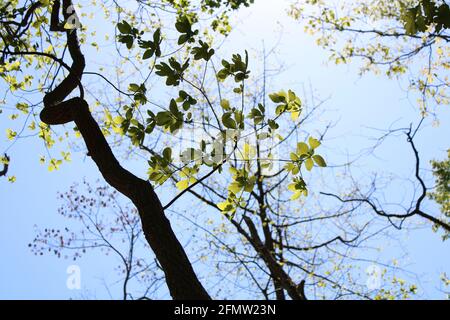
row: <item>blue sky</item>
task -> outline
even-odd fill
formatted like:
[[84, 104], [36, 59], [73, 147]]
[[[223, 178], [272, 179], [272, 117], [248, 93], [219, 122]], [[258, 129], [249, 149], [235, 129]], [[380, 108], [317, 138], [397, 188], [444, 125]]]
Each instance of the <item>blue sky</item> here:
[[[236, 27], [221, 50], [221, 54], [249, 49], [251, 54], [250, 69], [253, 64], [261, 64], [251, 50], [260, 51], [263, 43], [266, 48], [270, 48], [279, 42], [270, 64], [284, 63], [285, 71], [270, 81], [274, 91], [288, 87], [300, 92], [304, 86], [311, 86], [320, 97], [329, 98], [325, 104], [326, 111], [316, 128], [310, 125], [313, 132], [331, 120], [338, 120], [336, 127], [331, 131], [324, 146], [327, 157], [331, 163], [339, 163], [343, 158], [332, 158], [336, 154], [355, 154], [372, 143], [366, 137], [378, 135], [369, 127], [386, 128], [395, 123], [396, 127], [406, 126], [419, 120], [418, 110], [414, 107], [414, 99], [408, 97], [398, 81], [369, 74], [359, 78], [356, 64], [336, 66], [326, 65], [327, 53], [315, 45], [313, 38], [304, 34], [302, 25], [286, 16], [286, 2], [279, 1], [275, 7], [272, 1], [260, 0], [253, 6], [240, 12], [236, 20]], [[35, 257], [27, 247], [34, 237], [36, 225], [43, 226], [57, 225], [63, 222], [56, 212], [59, 203], [56, 199], [57, 192], [66, 190], [75, 181], [80, 182], [85, 176], [90, 182], [102, 178], [92, 162], [83, 152], [73, 152], [71, 163], [64, 164], [58, 172], [49, 172], [39, 162], [39, 155], [46, 154], [42, 144], [36, 137], [18, 140], [8, 151], [11, 157], [10, 174], [17, 175], [17, 181], [11, 185], [4, 178], [0, 180], [0, 240], [2, 256], [0, 263], [0, 298], [60, 299], [90, 297], [109, 298], [102, 282], [115, 278], [108, 260], [113, 258], [100, 259], [92, 255], [78, 261], [82, 271], [82, 291], [71, 291], [66, 288], [66, 268], [73, 263], [48, 256]], [[424, 297], [442, 298], [443, 294], [437, 290], [439, 273], [450, 272], [450, 259], [448, 242], [444, 243], [429, 227], [411, 232], [400, 231], [404, 250], [409, 253], [407, 268], [421, 276]], [[360, 164], [356, 170], [362, 175], [371, 171], [394, 172], [400, 176], [411, 174], [411, 152], [402, 138], [388, 140], [379, 151], [377, 159], [373, 158]], [[441, 126], [433, 127], [431, 117], [426, 119], [422, 130], [417, 137], [417, 144], [423, 156], [424, 167], [428, 167], [428, 160], [445, 158], [450, 134], [450, 111], [444, 107], [437, 111]], [[387, 194], [393, 200], [403, 196], [403, 190], [395, 184]], [[126, 166], [143, 177], [142, 167], [131, 161]], [[11, 146], [3, 134], [0, 138], [0, 152]], [[0, 132], [4, 133], [8, 124], [3, 113], [0, 123]], [[385, 256], [395, 255], [397, 249], [387, 248]], [[171, 195], [163, 195], [164, 203]]]

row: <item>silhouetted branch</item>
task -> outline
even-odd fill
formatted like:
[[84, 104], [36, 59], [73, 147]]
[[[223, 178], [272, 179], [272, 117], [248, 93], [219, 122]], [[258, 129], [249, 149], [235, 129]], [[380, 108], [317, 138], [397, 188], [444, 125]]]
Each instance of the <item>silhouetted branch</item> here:
[[351, 198], [347, 198], [345, 199], [335, 194], [325, 192], [321, 192], [321, 194], [335, 198], [341, 202], [346, 203], [354, 202], [367, 204], [377, 215], [388, 218], [405, 219], [416, 215], [426, 219], [450, 232], [450, 225], [447, 223], [422, 211], [421, 206], [427, 194], [427, 188], [420, 174], [420, 158], [419, 153], [415, 145], [411, 128], [405, 133], [407, 137], [407, 141], [410, 145], [414, 155], [415, 161], [415, 177], [419, 184], [422, 191], [416, 201], [415, 207], [408, 210], [404, 213], [388, 213], [376, 205], [374, 201], [367, 197]]

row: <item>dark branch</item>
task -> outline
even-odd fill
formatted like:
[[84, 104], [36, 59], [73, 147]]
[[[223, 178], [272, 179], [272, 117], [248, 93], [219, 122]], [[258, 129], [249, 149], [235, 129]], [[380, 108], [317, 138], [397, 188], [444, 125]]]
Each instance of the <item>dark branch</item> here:
[[4, 170], [0, 171], [0, 177], [2, 176], [6, 176], [6, 175], [8, 171], [9, 165], [9, 161], [10, 159], [6, 153], [4, 156], [4, 157], [6, 160], [6, 161], [3, 165], [3, 169]]
[[416, 147], [414, 142], [411, 127], [406, 133], [407, 141], [410, 145], [413, 151], [414, 156], [415, 160], [415, 177], [419, 184], [421, 189], [421, 193], [416, 201], [415, 207], [408, 210], [404, 213], [387, 213], [382, 209], [378, 207], [375, 203], [368, 198], [363, 197], [359, 198], [354, 198], [344, 199], [335, 194], [323, 192], [320, 194], [333, 197], [344, 203], [355, 202], [364, 203], [370, 206], [373, 211], [378, 215], [388, 218], [405, 219], [416, 215], [426, 219], [443, 228], [450, 233], [450, 225], [447, 223], [422, 211], [421, 207], [423, 202], [426, 197], [427, 193], [427, 189], [423, 179], [420, 174], [420, 158], [419, 153]]

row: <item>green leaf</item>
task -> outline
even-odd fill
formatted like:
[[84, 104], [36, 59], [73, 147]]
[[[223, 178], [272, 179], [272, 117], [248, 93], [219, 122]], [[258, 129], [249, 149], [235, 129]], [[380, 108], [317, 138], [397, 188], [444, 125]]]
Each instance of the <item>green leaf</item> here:
[[168, 59], [169, 64], [163, 62], [155, 66], [156, 70], [156, 74], [163, 77], [167, 77], [166, 85], [171, 86], [178, 86], [183, 76], [183, 74], [189, 66], [189, 59], [182, 65], [173, 57]]
[[309, 150], [309, 148], [307, 144], [303, 142], [299, 142], [298, 144], [297, 142], [297, 154], [300, 155], [304, 155], [308, 154]]
[[189, 184], [189, 180], [180, 180], [180, 181], [176, 183], [176, 187], [181, 191], [186, 189], [187, 187], [188, 189]]
[[269, 119], [268, 122], [269, 127], [273, 130], [275, 130], [279, 128], [279, 126], [277, 122], [271, 119]]
[[221, 69], [217, 74], [217, 78], [222, 81], [223, 81], [228, 77], [229, 73], [226, 69]]
[[181, 33], [187, 33], [191, 30], [191, 26], [189, 21], [187, 17], [183, 16], [176, 22], [175, 26], [176, 30]]
[[128, 89], [133, 92], [137, 92], [140, 91], [140, 86], [138, 84], [132, 83], [128, 85], [130, 86], [129, 87]]
[[251, 192], [253, 189], [256, 182], [256, 176], [255, 178], [254, 176], [250, 178], [245, 182], [244, 191], [249, 192]]
[[162, 112], [158, 112], [155, 119], [158, 126], [163, 126], [165, 125], [172, 120], [171, 115], [170, 113], [165, 111], [160, 111]]
[[119, 35], [118, 37], [118, 41], [122, 43], [126, 44], [127, 48], [130, 49], [132, 48], [134, 40], [134, 37], [131, 35]]
[[6, 131], [6, 135], [8, 140], [12, 140], [17, 136], [17, 132], [15, 132], [15, 131], [8, 128]]
[[151, 58], [153, 56], [154, 52], [154, 50], [153, 49], [149, 49], [145, 51], [142, 58], [143, 59], [145, 60]]
[[209, 45], [200, 40], [199, 41], [200, 46], [198, 47], [193, 47], [191, 52], [194, 56], [194, 60], [198, 60], [203, 59], [206, 61], [209, 61], [210, 59], [214, 54], [214, 49], [210, 49]]
[[299, 118], [300, 114], [300, 112], [298, 111], [294, 112], [291, 112], [291, 118], [294, 122], [295, 121]]
[[171, 161], [172, 155], [172, 149], [170, 147], [166, 147], [163, 151], [163, 155], [164, 159], [168, 161], [169, 162]]
[[177, 104], [175, 100], [176, 99], [171, 99], [169, 107], [170, 112], [174, 115], [177, 115], [179, 111], [178, 108]]
[[311, 158], [307, 158], [309, 159], [305, 160], [305, 166], [308, 171], [311, 171], [312, 167], [313, 169], [314, 164], [313, 160]]
[[225, 211], [226, 207], [228, 206], [228, 202], [226, 201], [222, 202], [221, 202], [217, 204], [217, 206], [220, 210]]
[[127, 34], [131, 33], [132, 29], [132, 28], [128, 22], [124, 20], [123, 21], [117, 24], [118, 30], [123, 34]]
[[228, 112], [222, 115], [222, 122], [225, 127], [231, 129], [237, 129], [237, 125], [235, 120], [231, 118], [232, 113]]
[[222, 60], [222, 64], [224, 68], [220, 70], [217, 74], [219, 80], [223, 81], [230, 75], [234, 76], [235, 82], [240, 82], [248, 78], [250, 71], [247, 70], [248, 64], [248, 55], [246, 50], [245, 63], [242, 59], [242, 56], [239, 54], [232, 54], [232, 64], [225, 60]]
[[286, 96], [285, 92], [281, 91], [280, 92], [271, 94], [269, 94], [269, 98], [275, 103], [281, 103], [286, 101], [285, 94]]
[[161, 42], [161, 32], [160, 28], [156, 28], [158, 29], [154, 32], [153, 36], [153, 40], [154, 44], [160, 44]]
[[25, 114], [27, 114], [29, 110], [29, 105], [26, 103], [24, 103], [20, 102], [16, 104], [16, 109], [20, 110], [21, 111]]
[[320, 141], [312, 137], [309, 137], [309, 144], [312, 149], [315, 149], [321, 145]]
[[325, 161], [322, 156], [318, 155], [314, 155], [313, 158], [314, 162], [319, 166], [321, 167], [325, 167], [327, 166]]
[[304, 192], [300, 191], [295, 191], [295, 192], [290, 198], [290, 200], [295, 200], [299, 198], [302, 194]]
[[227, 110], [231, 109], [229, 100], [225, 99], [222, 99], [220, 103], [221, 107], [225, 110]]
[[175, 25], [175, 29], [176, 28], [178, 32], [182, 34], [178, 39], [178, 44], [181, 45], [185, 43], [186, 42], [192, 42], [194, 41], [193, 36], [197, 35], [198, 34], [198, 30], [192, 31], [192, 28], [191, 23], [188, 17], [186, 16], [182, 16], [180, 17], [179, 17]]
[[237, 194], [241, 191], [242, 187], [237, 181], [232, 182], [228, 187], [228, 190], [233, 193], [236, 194]]

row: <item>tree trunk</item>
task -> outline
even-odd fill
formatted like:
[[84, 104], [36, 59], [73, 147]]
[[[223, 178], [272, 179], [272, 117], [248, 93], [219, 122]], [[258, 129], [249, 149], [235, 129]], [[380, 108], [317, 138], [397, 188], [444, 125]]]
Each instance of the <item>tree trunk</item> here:
[[[85, 59], [80, 49], [76, 30], [63, 30], [60, 26], [58, 17], [59, 13], [60, 1], [55, 1], [53, 6], [51, 24], [51, 31], [64, 31], [67, 36], [67, 43], [73, 62], [68, 76], [51, 92], [47, 93], [44, 99], [44, 108], [40, 115], [43, 122], [50, 125], [62, 124], [74, 121], [86, 144], [89, 154], [95, 162], [104, 178], [110, 185], [129, 198], [137, 208], [142, 222], [142, 227], [146, 238], [165, 274], [166, 280], [171, 296], [175, 299], [211, 299], [198, 279], [184, 250], [174, 233], [164, 211], [159, 199], [149, 182], [137, 177], [122, 167], [114, 155], [97, 123], [90, 113], [88, 104], [83, 98], [83, 88], [81, 84], [81, 78], [85, 65]], [[78, 85], [80, 89], [80, 97], [73, 98], [61, 103]], [[63, 0], [63, 13], [66, 20], [68, 17], [68, 9], [72, 4], [72, 0]]]

